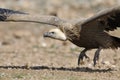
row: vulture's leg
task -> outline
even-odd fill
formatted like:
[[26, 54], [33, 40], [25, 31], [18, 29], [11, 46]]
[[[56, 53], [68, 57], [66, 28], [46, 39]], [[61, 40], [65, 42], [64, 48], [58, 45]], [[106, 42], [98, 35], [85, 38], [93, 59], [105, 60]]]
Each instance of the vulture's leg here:
[[81, 64], [83, 64], [83, 59], [84, 57], [89, 59], [89, 57], [85, 54], [88, 49], [84, 49], [79, 55], [78, 61], [78, 65]]
[[99, 59], [100, 52], [102, 48], [100, 47], [96, 50], [93, 61], [94, 63], [94, 67], [96, 65], [96, 61], [100, 60]]

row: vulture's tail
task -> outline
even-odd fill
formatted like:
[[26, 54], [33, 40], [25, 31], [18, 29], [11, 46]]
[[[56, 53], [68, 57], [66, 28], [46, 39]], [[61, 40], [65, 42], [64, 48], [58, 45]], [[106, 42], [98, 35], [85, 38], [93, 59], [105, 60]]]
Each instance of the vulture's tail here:
[[111, 36], [113, 40], [113, 44], [114, 48], [119, 48], [120, 46], [120, 38], [113, 36]]

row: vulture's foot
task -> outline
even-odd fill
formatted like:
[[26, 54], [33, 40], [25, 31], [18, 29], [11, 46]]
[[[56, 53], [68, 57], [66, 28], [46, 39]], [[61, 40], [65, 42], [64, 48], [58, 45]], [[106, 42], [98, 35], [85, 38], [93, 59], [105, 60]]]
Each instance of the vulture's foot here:
[[94, 66], [95, 66], [99, 59], [100, 52], [102, 48], [98, 48], [95, 53], [93, 61], [94, 62]]
[[84, 55], [79, 55], [78, 61], [78, 65], [81, 65], [79, 64], [83, 65], [84, 63], [83, 58], [85, 57], [87, 60], [88, 62], [90, 60], [88, 56], [86, 54]]
[[85, 49], [79, 54], [78, 61], [78, 65], [82, 64], [80, 65], [84, 64], [83, 58], [85, 57], [85, 58], [89, 60], [89, 57], [84, 53], [88, 50], [86, 49]]

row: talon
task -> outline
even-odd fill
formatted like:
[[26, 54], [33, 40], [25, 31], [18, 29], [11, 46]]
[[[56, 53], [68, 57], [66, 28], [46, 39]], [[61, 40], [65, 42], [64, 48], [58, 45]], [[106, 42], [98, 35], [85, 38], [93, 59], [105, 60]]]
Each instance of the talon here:
[[90, 57], [86, 58], [87, 62], [90, 62], [90, 58], [88, 58]]
[[94, 63], [94, 68], [96, 65], [96, 63], [99, 59], [100, 52], [102, 48], [100, 47], [99, 46], [98, 50], [96, 50], [93, 61]]
[[96, 58], [93, 60], [94, 64], [93, 64], [95, 68], [96, 62]]
[[84, 64], [83, 58], [85, 57], [86, 58], [90, 58], [84, 53], [89, 49], [85, 49], [79, 54], [78, 61], [78, 67], [81, 63], [81, 65]]
[[90, 59], [86, 54], [84, 55], [87, 61], [88, 61], [89, 63]]
[[78, 62], [78, 67], [81, 63], [81, 65], [85, 64], [83, 60], [84, 59], [80, 59], [79, 57]]
[[97, 56], [95, 56], [93, 60], [94, 64], [94, 68], [95, 67], [98, 60]]
[[82, 59], [83, 62], [83, 58], [79, 55], [78, 62], [78, 67], [80, 64]]
[[86, 63], [84, 61], [80, 61], [81, 66], [82, 65]]
[[80, 64], [80, 60], [78, 58], [78, 67]]

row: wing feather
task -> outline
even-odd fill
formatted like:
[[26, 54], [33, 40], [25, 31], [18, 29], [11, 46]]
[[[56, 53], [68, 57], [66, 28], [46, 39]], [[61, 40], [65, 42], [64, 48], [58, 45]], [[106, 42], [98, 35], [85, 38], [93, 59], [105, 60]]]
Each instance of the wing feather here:
[[56, 26], [61, 26], [65, 21], [55, 16], [43, 16], [36, 14], [30, 14], [18, 11], [15, 11], [13, 10], [0, 8], [0, 21], [9, 22], [9, 21], [12, 22], [28, 22], [39, 23], [51, 25]]
[[118, 28], [116, 27], [120, 27], [120, 6], [116, 6], [118, 7], [114, 7], [112, 8], [106, 9], [98, 13], [94, 16], [87, 19], [83, 21], [81, 22], [83, 23], [78, 23], [77, 25], [79, 25], [80, 24], [81, 26], [90, 25], [92, 24], [94, 26], [95, 25], [96, 27], [95, 23], [98, 24], [102, 25], [100, 26], [105, 28], [102, 28], [107, 31], [112, 31], [116, 29]]

